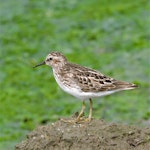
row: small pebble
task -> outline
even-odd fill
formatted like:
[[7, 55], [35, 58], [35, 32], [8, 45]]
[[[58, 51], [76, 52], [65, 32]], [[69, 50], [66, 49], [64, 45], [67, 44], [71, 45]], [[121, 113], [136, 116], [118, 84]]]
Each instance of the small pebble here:
[[41, 138], [44, 138], [44, 135], [41, 135]]

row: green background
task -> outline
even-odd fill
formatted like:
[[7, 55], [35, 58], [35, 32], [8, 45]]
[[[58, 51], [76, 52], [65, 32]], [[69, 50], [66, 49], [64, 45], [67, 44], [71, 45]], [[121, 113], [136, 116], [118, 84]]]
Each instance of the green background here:
[[[138, 0], [134, 1], [128, 0], [69, 0], [4, 0], [0, 0], [0, 78], [0, 149], [5, 150], [13, 149], [14, 145], [24, 139], [27, 134], [36, 127], [42, 124], [46, 124], [57, 120], [62, 117], [69, 117], [75, 112], [81, 110], [81, 101], [67, 94], [60, 89], [54, 80], [51, 68], [44, 66], [34, 69], [31, 67], [45, 59], [46, 55], [52, 51], [61, 51], [70, 61], [98, 70], [107, 75], [117, 79], [137, 83], [140, 87], [135, 90], [122, 92], [112, 95], [100, 98], [94, 99], [93, 114], [93, 118], [101, 118], [107, 121], [144, 126], [148, 125], [150, 118], [150, 100], [149, 89], [150, 75], [149, 71], [150, 63], [149, 59], [150, 53], [149, 49], [150, 47], [150, 6], [147, 0]], [[86, 115], [88, 112], [89, 104], [87, 102], [87, 108]]]

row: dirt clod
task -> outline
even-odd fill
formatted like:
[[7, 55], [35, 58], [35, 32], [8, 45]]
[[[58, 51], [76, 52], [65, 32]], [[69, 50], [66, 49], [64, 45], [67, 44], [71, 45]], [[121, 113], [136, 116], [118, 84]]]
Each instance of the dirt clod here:
[[132, 126], [116, 124], [106, 123], [105, 121], [101, 120], [97, 120], [93, 119], [90, 123], [78, 124], [73, 124], [67, 123], [60, 121], [58, 121], [49, 125], [41, 126], [40, 126], [36, 129], [27, 135], [27, 139], [16, 145], [16, 150], [82, 150], [121, 150], [150, 150], [150, 127], [144, 128], [139, 128]]

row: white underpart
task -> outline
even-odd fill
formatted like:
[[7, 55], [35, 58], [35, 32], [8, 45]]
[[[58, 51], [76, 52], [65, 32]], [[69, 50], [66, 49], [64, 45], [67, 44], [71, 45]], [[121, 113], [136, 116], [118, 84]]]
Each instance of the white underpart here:
[[89, 100], [89, 98], [100, 97], [112, 94], [113, 93], [124, 90], [134, 89], [132, 88], [128, 88], [120, 89], [112, 91], [108, 91], [94, 92], [96, 93], [92, 92], [85, 92], [81, 91], [80, 87], [78, 86], [75, 87], [77, 88], [71, 88], [67, 86], [64, 85], [55, 74], [54, 70], [53, 69], [55, 79], [58, 84], [59, 85], [61, 89], [70, 94], [80, 99], [81, 100]]

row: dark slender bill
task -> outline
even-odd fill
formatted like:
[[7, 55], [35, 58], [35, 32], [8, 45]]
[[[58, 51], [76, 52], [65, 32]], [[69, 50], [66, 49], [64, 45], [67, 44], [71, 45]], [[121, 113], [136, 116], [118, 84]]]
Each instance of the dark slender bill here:
[[41, 63], [34, 66], [33, 68], [35, 68], [42, 65], [45, 65], [45, 61]]

